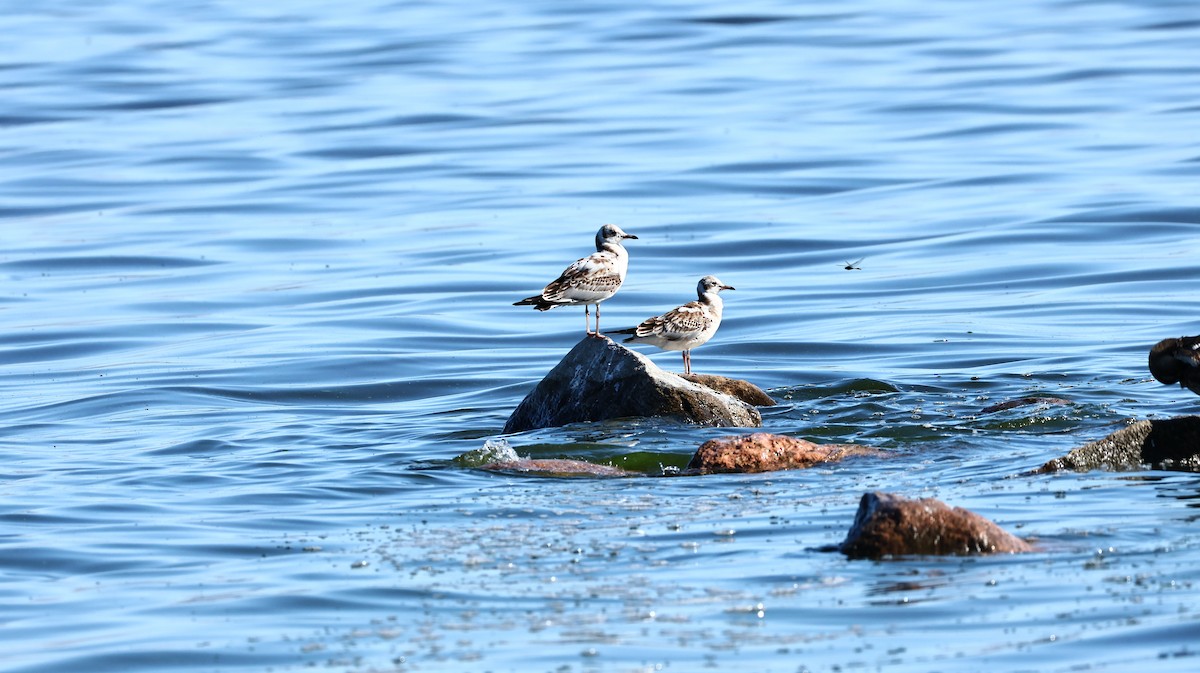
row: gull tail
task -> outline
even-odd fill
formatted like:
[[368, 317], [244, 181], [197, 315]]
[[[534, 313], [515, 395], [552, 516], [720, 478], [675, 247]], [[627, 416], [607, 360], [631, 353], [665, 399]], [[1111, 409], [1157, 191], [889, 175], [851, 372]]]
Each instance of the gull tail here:
[[623, 343], [627, 343], [634, 342], [637, 338], [636, 333], [638, 328], [634, 327], [635, 328], [629, 328], [614, 330], [609, 330], [606, 334], [624, 334], [635, 335], [623, 340]]
[[537, 311], [548, 311], [559, 304], [548, 302], [540, 295], [530, 297], [526, 298], [514, 303], [513, 306], [532, 305]]

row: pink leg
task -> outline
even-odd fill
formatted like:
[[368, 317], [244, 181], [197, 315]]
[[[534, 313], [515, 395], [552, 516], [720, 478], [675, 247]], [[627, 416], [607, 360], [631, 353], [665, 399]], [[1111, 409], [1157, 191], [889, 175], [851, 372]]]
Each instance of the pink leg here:
[[589, 305], [585, 303], [585, 332], [587, 335], [591, 335], [590, 312]]
[[596, 327], [594, 335], [598, 338], [602, 336], [600, 332], [599, 324], [600, 316], [600, 305], [598, 302], [596, 305]]
[[685, 374], [691, 374], [690, 367], [691, 364], [690, 359], [690, 350], [685, 350], [682, 352], [685, 368]]

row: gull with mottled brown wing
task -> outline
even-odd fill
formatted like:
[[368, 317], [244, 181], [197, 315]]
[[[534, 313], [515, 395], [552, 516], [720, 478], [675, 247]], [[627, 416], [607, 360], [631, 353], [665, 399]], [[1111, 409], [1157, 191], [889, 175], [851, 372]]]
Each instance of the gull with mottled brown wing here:
[[[559, 277], [547, 285], [540, 294], [515, 302], [514, 306], [531, 305], [538, 311], [547, 311], [558, 306], [583, 304], [585, 308], [585, 331], [589, 336], [602, 337], [599, 327], [600, 303], [612, 297], [620, 287], [626, 275], [629, 255], [620, 242], [625, 239], [637, 239], [637, 236], [625, 233], [620, 227], [606, 223], [596, 234], [595, 243], [597, 252], [576, 261], [566, 268]], [[591, 329], [589, 308], [593, 304], [596, 308], [595, 333]]]
[[682, 352], [686, 375], [691, 373], [691, 363], [690, 350], [704, 344], [714, 335], [721, 323], [723, 307], [723, 302], [719, 295], [720, 290], [734, 290], [732, 286], [723, 284], [717, 277], [709, 275], [699, 280], [697, 287], [698, 299], [680, 306], [662, 315], [645, 320], [635, 328], [614, 331], [613, 334], [633, 334], [623, 342], [649, 344], [665, 350]]

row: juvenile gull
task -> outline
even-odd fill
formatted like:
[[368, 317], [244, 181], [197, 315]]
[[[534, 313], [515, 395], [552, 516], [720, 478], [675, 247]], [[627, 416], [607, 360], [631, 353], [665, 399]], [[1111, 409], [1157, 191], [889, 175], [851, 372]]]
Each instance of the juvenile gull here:
[[[628, 256], [620, 241], [626, 239], [637, 239], [637, 236], [625, 233], [619, 226], [605, 223], [596, 234], [595, 241], [597, 252], [576, 261], [566, 268], [558, 278], [548, 284], [540, 294], [515, 302], [514, 306], [531, 305], [537, 310], [546, 311], [558, 306], [583, 304], [585, 308], [585, 331], [590, 336], [601, 337], [599, 326], [600, 313], [599, 304], [613, 296], [622, 284], [627, 272]], [[589, 305], [596, 305], [596, 331], [591, 332]]]
[[625, 343], [643, 343], [653, 345], [663, 350], [682, 351], [685, 374], [691, 374], [691, 363], [690, 350], [704, 344], [714, 335], [721, 323], [723, 303], [718, 293], [722, 290], [735, 290], [732, 286], [726, 285], [713, 275], [701, 278], [697, 286], [698, 300], [686, 303], [662, 315], [645, 320], [635, 328], [614, 331], [613, 334], [631, 334], [635, 335], [624, 340]]

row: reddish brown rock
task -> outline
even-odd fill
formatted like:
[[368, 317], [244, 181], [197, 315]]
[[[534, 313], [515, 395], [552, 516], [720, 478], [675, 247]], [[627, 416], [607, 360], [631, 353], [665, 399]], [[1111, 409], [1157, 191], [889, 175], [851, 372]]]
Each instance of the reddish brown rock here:
[[892, 556], [929, 555], [960, 555], [1032, 552], [1028, 543], [1010, 534], [988, 519], [962, 508], [953, 508], [934, 498], [910, 499], [894, 494], [874, 492], [863, 494], [853, 525], [838, 549], [849, 557], [876, 559]]
[[846, 444], [835, 444], [821, 445], [798, 438], [767, 433], [754, 433], [749, 435], [729, 436], [709, 440], [699, 447], [688, 465], [688, 469], [705, 473], [727, 473], [732, 472], [747, 473], [806, 468], [814, 465], [832, 462], [854, 455], [883, 455], [878, 450], [863, 446]]
[[748, 381], [710, 374], [680, 374], [679, 377], [736, 398], [752, 406], [775, 406], [777, 402], [761, 389]]
[[542, 476], [573, 477], [620, 477], [635, 474], [614, 466], [569, 459], [518, 459], [509, 461], [493, 462], [479, 467], [485, 470], [507, 472], [530, 473]]

